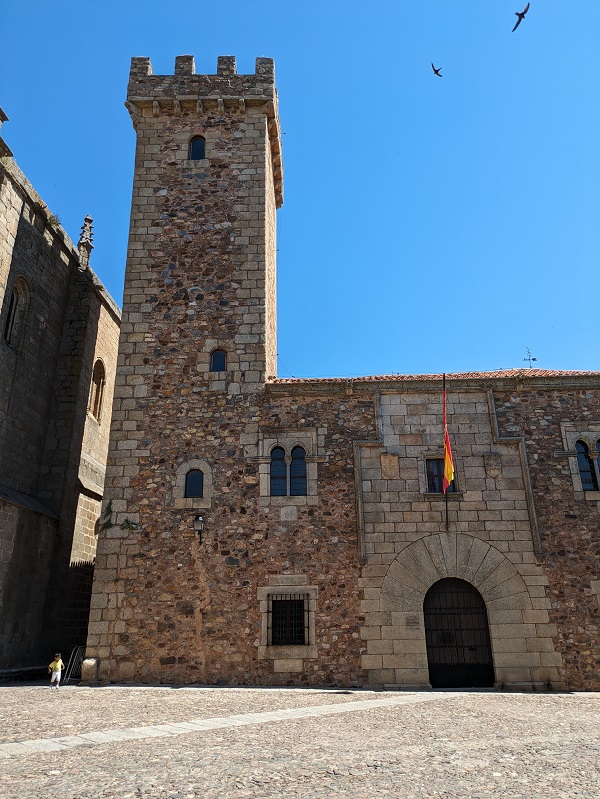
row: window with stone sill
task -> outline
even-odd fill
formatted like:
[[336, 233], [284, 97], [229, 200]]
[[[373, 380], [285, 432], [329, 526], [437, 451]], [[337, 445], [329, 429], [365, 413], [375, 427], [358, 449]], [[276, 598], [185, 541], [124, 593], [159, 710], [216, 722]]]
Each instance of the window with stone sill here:
[[301, 671], [305, 659], [313, 659], [317, 658], [316, 635], [316, 609], [318, 594], [318, 586], [309, 585], [306, 575], [294, 574], [292, 575], [270, 575], [267, 579], [267, 585], [256, 588], [261, 620], [261, 630], [258, 649], [258, 659], [273, 660], [273, 671]]
[[317, 430], [312, 428], [295, 430], [263, 429], [259, 431], [259, 456], [251, 459], [259, 464], [260, 490], [260, 505], [285, 506], [317, 505], [317, 463], [326, 460], [317, 456]]
[[214, 492], [212, 470], [208, 461], [198, 458], [194, 458], [183, 463], [178, 467], [177, 472], [173, 497], [174, 507], [180, 509], [207, 509], [212, 507], [212, 500]]

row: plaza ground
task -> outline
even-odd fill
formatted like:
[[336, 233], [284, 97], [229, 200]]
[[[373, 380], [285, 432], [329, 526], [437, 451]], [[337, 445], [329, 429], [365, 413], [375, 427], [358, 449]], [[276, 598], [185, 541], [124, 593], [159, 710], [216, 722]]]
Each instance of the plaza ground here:
[[599, 694], [525, 694], [482, 692], [399, 692], [193, 687], [90, 687], [64, 686], [56, 692], [41, 684], [0, 686], [0, 794], [4, 798], [117, 799], [185, 799], [226, 797], [253, 798], [398, 797], [402, 799], [597, 799], [600, 795]]

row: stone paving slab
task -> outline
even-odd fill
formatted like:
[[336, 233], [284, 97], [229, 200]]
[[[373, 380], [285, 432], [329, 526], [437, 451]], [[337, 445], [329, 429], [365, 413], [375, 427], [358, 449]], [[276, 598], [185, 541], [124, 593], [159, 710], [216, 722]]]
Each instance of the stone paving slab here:
[[[375, 695], [370, 701], [360, 694], [353, 707], [343, 703], [325, 716], [323, 705], [295, 707], [295, 697], [302, 698], [302, 692], [287, 692], [286, 708], [258, 713], [250, 700], [245, 725], [232, 724], [237, 714], [225, 715], [231, 706], [226, 689], [213, 689], [211, 709], [222, 695], [224, 713], [218, 718], [200, 719], [203, 729], [188, 729], [195, 721], [176, 722], [169, 713], [170, 723], [179, 733], [149, 738], [161, 725], [114, 728], [108, 694], [105, 720], [113, 727], [94, 732], [144, 734], [144, 739], [101, 741], [46, 752], [18, 749], [25, 744], [7, 743], [14, 753], [1, 759], [0, 794], [4, 799], [169, 799], [251, 799], [329, 799], [333, 797], [407, 799], [598, 799], [600, 792], [599, 694], [556, 695], [449, 693]], [[32, 710], [44, 711], [46, 699], [41, 693], [28, 695]], [[166, 706], [174, 694], [155, 689]]]

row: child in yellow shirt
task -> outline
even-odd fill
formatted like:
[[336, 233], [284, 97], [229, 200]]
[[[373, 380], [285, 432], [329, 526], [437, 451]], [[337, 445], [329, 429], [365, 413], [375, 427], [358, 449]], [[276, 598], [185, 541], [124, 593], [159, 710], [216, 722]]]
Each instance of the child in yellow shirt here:
[[51, 674], [51, 679], [50, 688], [52, 689], [53, 684], [56, 683], [56, 689], [59, 689], [62, 670], [64, 669], [64, 664], [61, 658], [61, 653], [56, 653], [53, 661], [49, 664], [48, 669], [49, 674]]

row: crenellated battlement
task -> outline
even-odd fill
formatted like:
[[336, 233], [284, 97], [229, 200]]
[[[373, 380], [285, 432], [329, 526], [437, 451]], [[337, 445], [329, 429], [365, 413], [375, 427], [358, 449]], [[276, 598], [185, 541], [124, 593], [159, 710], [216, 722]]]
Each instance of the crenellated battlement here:
[[195, 61], [192, 55], [176, 56], [174, 73], [170, 75], [154, 75], [149, 57], [133, 57], [131, 63], [128, 91], [128, 99], [135, 102], [134, 98], [144, 97], [151, 94], [169, 97], [183, 93], [204, 94], [208, 96], [217, 96], [221, 94], [228, 96], [242, 95], [273, 98], [275, 84], [274, 63], [273, 59], [260, 57], [256, 59], [255, 74], [238, 74], [235, 56], [219, 56], [217, 62], [217, 70], [215, 74], [197, 74], [195, 70]]
[[182, 55], [176, 57], [173, 75], [154, 75], [149, 57], [133, 57], [131, 63], [126, 104], [136, 128], [144, 117], [189, 116], [196, 118], [224, 116], [228, 114], [246, 114], [248, 110], [266, 114], [272, 160], [274, 184], [278, 207], [282, 204], [283, 180], [282, 151], [273, 58], [256, 58], [255, 74], [238, 74], [235, 56], [218, 56], [216, 74], [196, 74], [194, 55]]

